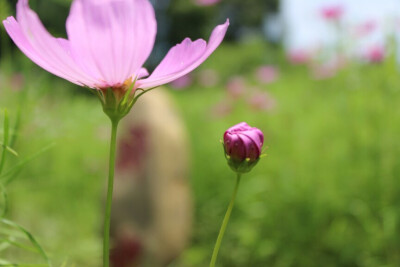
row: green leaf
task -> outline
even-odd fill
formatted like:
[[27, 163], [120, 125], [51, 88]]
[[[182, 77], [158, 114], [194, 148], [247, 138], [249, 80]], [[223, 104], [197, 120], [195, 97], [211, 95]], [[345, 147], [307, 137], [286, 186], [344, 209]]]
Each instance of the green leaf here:
[[[27, 163], [28, 163], [39, 156], [43, 153], [51, 148], [56, 144], [52, 143], [42, 148], [38, 151], [32, 155], [21, 161], [6, 171], [1, 175], [0, 176], [0, 182], [3, 178], [4, 181], [2, 182], [6, 185], [8, 184], [13, 180], [14, 180], [17, 175]], [[4, 179], [8, 176], [10, 176], [9, 178], [8, 179]], [[11, 176], [10, 175], [12, 174], [15, 174]]]
[[7, 212], [8, 202], [7, 192], [6, 191], [3, 185], [0, 182], [0, 218], [4, 217]]
[[[24, 228], [18, 224], [9, 220], [5, 219], [0, 219], [0, 222], [4, 223], [4, 224], [9, 226], [15, 228], [24, 234], [29, 240], [32, 244], [36, 250], [43, 258], [47, 263], [47, 265], [40, 265], [43, 266], [51, 266], [49, 259], [43, 249], [30, 232], [29, 232]], [[23, 265], [20, 264], [16, 266], [26, 266], [28, 265]], [[29, 265], [32, 266], [39, 266], [37, 265]], [[24, 248], [25, 250], [27, 249], [25, 248]]]
[[2, 259], [0, 259], [0, 266], [3, 267], [5, 266], [10, 267], [45, 267], [43, 266], [47, 267], [49, 265], [43, 264], [14, 264]]
[[16, 120], [12, 132], [11, 130], [11, 135], [9, 143], [9, 147], [13, 147], [17, 139], [18, 134], [21, 123], [22, 111], [23, 102], [24, 102], [27, 90], [24, 90], [21, 99], [21, 103], [20, 103], [18, 108]]
[[10, 247], [10, 244], [6, 242], [2, 242], [1, 244], [0, 242], [0, 251], [3, 251]]
[[12, 264], [8, 261], [4, 259], [1, 259], [0, 257], [0, 266], [17, 266], [14, 264]]
[[36, 253], [39, 253], [35, 247], [32, 247], [16, 241], [11, 239], [4, 238], [0, 238], [0, 241], [4, 242], [2, 243], [7, 243], [11, 245], [19, 248], [25, 250]]
[[16, 156], [18, 156], [18, 153], [10, 147], [9, 146], [5, 146], [1, 141], [0, 144], [0, 145], [7, 150], [7, 151]]

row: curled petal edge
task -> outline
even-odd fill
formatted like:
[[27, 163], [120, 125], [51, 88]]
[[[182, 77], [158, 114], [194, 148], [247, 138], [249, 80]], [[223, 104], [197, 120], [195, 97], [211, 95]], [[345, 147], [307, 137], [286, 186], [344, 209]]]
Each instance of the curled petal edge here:
[[[168, 83], [181, 77], [192, 71], [207, 59], [221, 43], [225, 35], [229, 25], [229, 19], [227, 19], [225, 23], [217, 26], [213, 31], [211, 35], [208, 43], [204, 49], [201, 44], [205, 40], [199, 39], [193, 42], [186, 38], [182, 43], [177, 45], [170, 49], [166, 56], [152, 74], [152, 75], [145, 79], [138, 81], [138, 87], [144, 89], [153, 88]], [[183, 44], [185, 47], [185, 53], [189, 54], [194, 53], [199, 53], [199, 49], [203, 50], [198, 57], [189, 62], [180, 64], [178, 49], [182, 49]], [[176, 61], [178, 67], [176, 68], [169, 69], [169, 71], [165, 71], [167, 65], [175, 61]]]

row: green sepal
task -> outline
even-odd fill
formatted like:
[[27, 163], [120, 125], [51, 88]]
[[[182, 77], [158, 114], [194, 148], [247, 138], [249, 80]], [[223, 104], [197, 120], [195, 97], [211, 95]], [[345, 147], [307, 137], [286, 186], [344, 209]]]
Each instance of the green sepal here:
[[226, 156], [228, 164], [233, 171], [237, 173], [247, 173], [251, 171], [253, 167], [257, 164], [260, 158], [259, 158], [255, 160], [251, 160], [248, 158], [244, 160], [239, 161], [231, 158], [227, 155]]
[[104, 102], [102, 102], [103, 106], [103, 110], [105, 114], [111, 118], [113, 120], [118, 118], [122, 115], [120, 115], [117, 108], [119, 103], [118, 104], [117, 98], [112, 88], [107, 88], [107, 89], [104, 93], [103, 91]]
[[257, 164], [259, 160], [263, 155], [262, 154], [259, 158], [255, 160], [251, 160], [250, 158], [246, 158], [245, 160], [240, 160], [231, 158], [226, 152], [225, 147], [223, 141], [221, 141], [224, 151], [224, 154], [228, 164], [233, 171], [237, 173], [247, 173], [251, 171], [253, 167]]

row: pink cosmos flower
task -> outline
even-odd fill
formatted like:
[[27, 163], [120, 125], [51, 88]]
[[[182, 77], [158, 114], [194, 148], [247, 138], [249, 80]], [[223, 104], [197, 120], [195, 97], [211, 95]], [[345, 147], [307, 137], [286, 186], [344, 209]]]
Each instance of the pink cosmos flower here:
[[244, 78], [240, 76], [235, 76], [231, 78], [227, 81], [226, 88], [228, 94], [231, 98], [236, 99], [240, 98], [244, 93], [246, 89], [246, 82]]
[[200, 6], [211, 6], [216, 4], [220, 2], [222, 0], [195, 0], [195, 3]]
[[149, 89], [168, 83], [179, 78], [192, 71], [208, 58], [211, 54], [222, 42], [229, 24], [229, 20], [214, 29], [208, 43], [201, 39], [194, 41], [187, 38], [181, 43], [172, 48], [151, 75], [142, 67], [152, 50], [156, 34], [156, 21], [153, 7], [148, 0], [74, 0], [66, 24], [68, 39], [56, 38], [50, 35], [44, 27], [36, 13], [29, 8], [28, 0], [19, 0], [17, 4], [17, 18], [9, 17], [3, 21], [6, 31], [23, 53], [39, 66], [48, 71], [75, 84], [101, 90], [111, 88], [115, 91], [125, 92], [136, 79], [135, 88]]
[[368, 20], [356, 26], [355, 31], [354, 33], [356, 37], [364, 37], [370, 34], [377, 28], [377, 24], [376, 21], [372, 20]]
[[400, 31], [400, 17], [397, 17], [395, 20], [395, 31]]
[[288, 53], [287, 57], [291, 64], [296, 65], [304, 64], [309, 62], [310, 60], [311, 62], [311, 57], [309, 53], [304, 50], [300, 49], [296, 49], [298, 50], [293, 50]]
[[256, 71], [256, 77], [260, 83], [267, 84], [269, 84], [273, 82], [277, 79], [279, 75], [278, 71], [275, 67], [266, 65], [259, 67]]
[[321, 64], [317, 64], [312, 66], [311, 69], [312, 78], [316, 80], [321, 80], [328, 79], [333, 77], [337, 74], [337, 70], [338, 70], [335, 65], [328, 62], [328, 63]]
[[230, 114], [233, 110], [233, 106], [231, 102], [223, 100], [215, 105], [216, 106], [212, 107], [211, 112], [212, 117], [222, 118]]
[[385, 56], [385, 50], [383, 46], [379, 45], [375, 45], [375, 46], [370, 47], [366, 52], [364, 56], [367, 61], [374, 63], [379, 63], [383, 61]]
[[270, 95], [266, 92], [258, 91], [252, 95], [248, 100], [248, 102], [253, 109], [263, 111], [269, 111], [273, 110], [276, 106], [277, 104], [275, 99]]
[[335, 21], [339, 20], [342, 16], [344, 12], [344, 10], [342, 6], [340, 5], [334, 5], [330, 6], [322, 7], [320, 11], [323, 18], [330, 21]]

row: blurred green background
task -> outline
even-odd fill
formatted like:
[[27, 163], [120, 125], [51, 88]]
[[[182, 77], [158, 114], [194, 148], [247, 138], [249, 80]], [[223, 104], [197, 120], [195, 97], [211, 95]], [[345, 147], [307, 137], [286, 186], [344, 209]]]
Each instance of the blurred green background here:
[[[170, 266], [207, 266], [222, 219], [234, 185], [234, 175], [227, 165], [219, 142], [225, 130], [242, 120], [261, 129], [266, 137], [267, 157], [262, 159], [252, 172], [244, 176], [230, 223], [223, 242], [218, 263], [225, 266], [400, 266], [400, 108], [400, 78], [393, 54], [378, 64], [362, 64], [351, 60], [331, 77], [316, 79], [311, 75], [309, 65], [294, 65], [289, 63], [280, 45], [271, 45], [260, 35], [243, 41], [235, 35], [236, 24], [256, 28], [261, 19], [250, 11], [235, 20], [226, 41], [216, 51], [193, 75], [197, 80], [183, 90], [159, 89], [168, 90], [182, 115], [190, 137], [191, 163], [190, 181], [194, 204], [194, 221], [192, 238], [186, 249]], [[9, 111], [11, 123], [15, 121], [20, 106], [22, 111], [21, 126], [15, 148], [19, 156], [8, 156], [6, 169], [49, 144], [55, 144], [24, 167], [17, 179], [7, 186], [9, 206], [7, 217], [29, 229], [43, 246], [56, 267], [66, 261], [69, 266], [99, 266], [101, 258], [102, 199], [107, 169], [109, 123], [96, 98], [85, 90], [51, 75], [31, 62], [14, 47], [1, 27], [0, 107]], [[186, 36], [207, 38], [218, 19], [219, 10], [240, 8], [244, 1], [232, 1], [209, 7], [200, 7], [186, 1], [176, 0], [160, 12], [171, 21], [158, 49], [153, 55], [149, 68], [164, 54], [163, 45], [167, 47]], [[61, 34], [68, 11], [69, 1], [31, 1], [31, 5], [39, 14], [50, 31]], [[239, 74], [246, 82], [246, 90], [238, 97], [232, 97], [226, 87], [227, 80]], [[262, 65], [273, 66], [280, 75], [267, 84], [259, 82], [254, 72]], [[201, 72], [212, 69], [219, 79], [211, 85], [201, 84]], [[13, 13], [13, 1], [0, 0], [1, 19]], [[248, 100], [260, 93], [275, 104], [266, 107]], [[277, 2], [254, 1], [255, 6], [263, 6], [263, 12], [276, 10]], [[20, 258], [29, 261], [31, 256], [23, 254]], [[172, 25], [182, 25], [182, 21], [188, 24], [181, 29]], [[208, 15], [215, 18], [202, 23]], [[52, 12], [44, 11], [51, 7]]]

